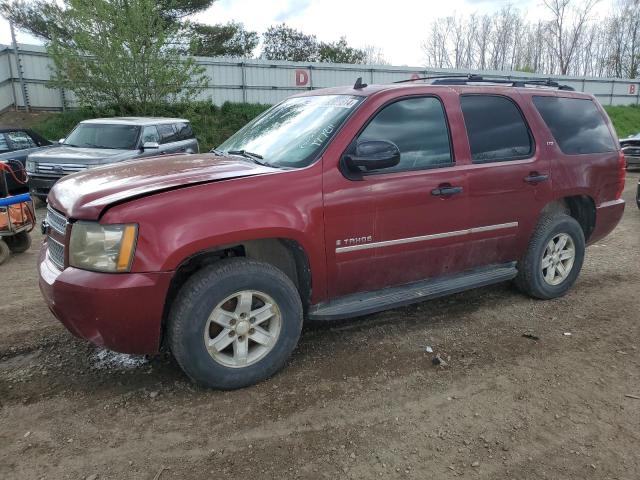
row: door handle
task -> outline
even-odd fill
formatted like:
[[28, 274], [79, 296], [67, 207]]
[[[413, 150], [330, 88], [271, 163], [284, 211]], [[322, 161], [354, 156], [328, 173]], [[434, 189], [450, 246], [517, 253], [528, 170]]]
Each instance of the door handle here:
[[431, 194], [435, 196], [451, 196], [457, 194], [462, 193], [464, 187], [457, 186], [443, 185], [431, 190]]
[[531, 184], [537, 184], [545, 181], [548, 180], [549, 176], [548, 174], [540, 174], [537, 172], [533, 172], [526, 177], [525, 176], [524, 181]]

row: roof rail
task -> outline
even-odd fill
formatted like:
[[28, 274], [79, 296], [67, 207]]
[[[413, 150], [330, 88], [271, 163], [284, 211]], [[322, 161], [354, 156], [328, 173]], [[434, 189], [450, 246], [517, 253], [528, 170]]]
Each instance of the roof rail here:
[[538, 87], [555, 88], [560, 90], [573, 91], [573, 87], [557, 83], [549, 78], [545, 79], [525, 79], [485, 78], [479, 75], [473, 74], [457, 75], [444, 75], [420, 77], [393, 82], [394, 83], [404, 83], [419, 80], [432, 80], [431, 85], [465, 85], [481, 83], [506, 85], [514, 87]]

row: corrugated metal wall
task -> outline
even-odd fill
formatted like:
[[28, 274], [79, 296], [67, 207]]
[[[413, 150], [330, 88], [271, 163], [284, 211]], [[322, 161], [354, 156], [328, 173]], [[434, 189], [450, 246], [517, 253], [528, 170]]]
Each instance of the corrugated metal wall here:
[[[353, 84], [360, 75], [366, 83], [388, 83], [416, 76], [443, 73], [470, 73], [469, 71], [446, 69], [432, 69], [404, 67], [290, 62], [257, 60], [253, 59], [244, 60], [197, 57], [197, 62], [204, 67], [209, 79], [210, 87], [199, 94], [201, 100], [209, 100], [219, 105], [227, 101], [272, 104], [290, 95], [303, 90]], [[71, 93], [46, 87], [50, 77], [51, 61], [42, 46], [20, 44], [18, 49], [30, 107], [37, 110], [46, 109], [60, 110], [65, 106], [73, 107], [75, 103]], [[640, 79], [611, 79], [552, 76], [555, 81], [572, 86], [577, 90], [592, 93], [605, 105], [617, 105], [640, 104]], [[17, 104], [21, 109], [25, 105], [19, 81], [16, 59], [12, 48], [0, 45], [0, 112]], [[504, 78], [535, 78], [528, 74], [517, 72], [477, 71], [471, 73]]]

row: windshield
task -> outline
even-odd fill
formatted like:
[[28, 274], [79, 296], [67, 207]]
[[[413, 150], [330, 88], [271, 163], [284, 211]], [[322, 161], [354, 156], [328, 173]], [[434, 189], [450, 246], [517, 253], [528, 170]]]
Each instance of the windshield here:
[[79, 147], [96, 148], [119, 149], [136, 149], [140, 126], [131, 125], [91, 124], [79, 124], [64, 141], [64, 145]]
[[271, 108], [248, 124], [218, 147], [216, 151], [227, 153], [244, 151], [256, 158], [262, 158], [262, 163], [278, 167], [301, 168], [311, 163], [351, 112], [361, 103], [363, 97], [344, 95], [323, 95], [291, 98]]

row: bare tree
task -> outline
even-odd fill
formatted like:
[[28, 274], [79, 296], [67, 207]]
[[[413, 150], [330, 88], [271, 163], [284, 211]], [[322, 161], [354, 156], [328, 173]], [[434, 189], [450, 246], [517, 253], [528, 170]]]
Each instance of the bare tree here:
[[560, 73], [564, 75], [568, 73], [570, 64], [573, 60], [577, 50], [590, 14], [593, 8], [601, 0], [585, 0], [579, 8], [574, 0], [544, 0], [545, 7], [551, 12], [553, 17], [549, 25], [550, 43], [559, 63]]
[[428, 35], [423, 44], [427, 66], [439, 68], [514, 70], [545, 74], [566, 74], [596, 76], [611, 76], [635, 78], [640, 76], [640, 0], [619, 0], [608, 15], [595, 21], [591, 18], [594, 7], [601, 0], [543, 0], [550, 17], [534, 22], [528, 21], [526, 14], [515, 8], [508, 6], [490, 15], [455, 16], [436, 18], [431, 22]]
[[362, 63], [366, 64], [379, 65], [389, 65], [390, 63], [385, 57], [382, 49], [373, 45], [366, 45], [360, 49], [365, 53], [365, 57]]

